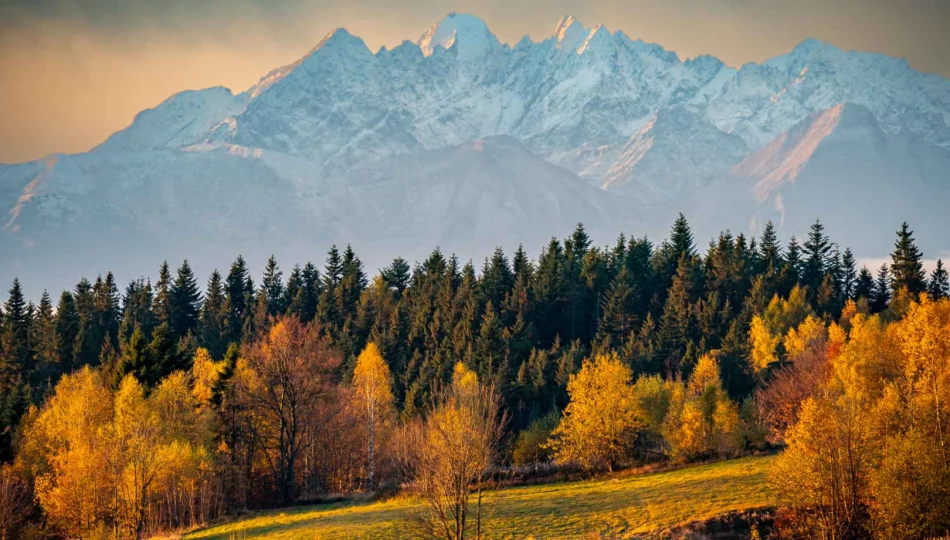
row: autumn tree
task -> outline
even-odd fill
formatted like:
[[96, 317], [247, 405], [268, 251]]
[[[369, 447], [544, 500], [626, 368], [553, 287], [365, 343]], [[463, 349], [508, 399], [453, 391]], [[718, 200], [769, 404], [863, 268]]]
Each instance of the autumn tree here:
[[390, 370], [375, 344], [370, 342], [358, 358], [353, 375], [353, 403], [365, 429], [368, 489], [372, 492], [376, 485], [376, 471], [377, 455], [380, 443], [384, 435], [383, 431], [390, 427], [395, 414], [393, 395], [391, 390], [392, 380]]
[[400, 434], [398, 453], [404, 474], [423, 503], [423, 510], [416, 517], [424, 535], [451, 540], [461, 540], [467, 537], [482, 538], [482, 477], [494, 462], [498, 443], [502, 435], [505, 418], [500, 409], [500, 397], [493, 387], [479, 382], [475, 373], [458, 363], [453, 372], [451, 386], [442, 392], [436, 407], [421, 420], [408, 424]]
[[559, 424], [552, 434], [550, 445], [556, 460], [563, 463], [577, 463], [587, 469], [601, 469], [612, 470], [631, 448], [642, 422], [637, 416], [631, 388], [632, 372], [619, 358], [616, 353], [599, 355], [584, 361], [579, 371], [570, 377], [567, 388], [570, 400]]
[[340, 355], [333, 350], [318, 324], [304, 324], [291, 315], [278, 318], [267, 334], [247, 347], [244, 355], [253, 378], [245, 397], [260, 419], [259, 425], [254, 426], [257, 437], [269, 455], [268, 461], [275, 484], [284, 504], [292, 503], [296, 496], [297, 463], [312, 440], [310, 431], [316, 428], [312, 424], [320, 408], [325, 406], [335, 398], [336, 371], [341, 362]]

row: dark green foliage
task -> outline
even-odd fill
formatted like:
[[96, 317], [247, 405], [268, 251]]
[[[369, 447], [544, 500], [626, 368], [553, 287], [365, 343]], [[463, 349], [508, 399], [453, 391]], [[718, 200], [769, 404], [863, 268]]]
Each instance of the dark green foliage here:
[[897, 233], [897, 238], [892, 256], [892, 264], [890, 269], [891, 279], [891, 287], [895, 291], [905, 287], [915, 300], [918, 294], [926, 291], [926, 280], [922, 264], [922, 255], [917, 247], [913, 237], [913, 232], [905, 221]]
[[227, 315], [228, 341], [239, 344], [242, 340], [245, 319], [249, 316], [252, 306], [250, 301], [253, 294], [253, 284], [246, 264], [242, 256], [238, 256], [236, 260], [231, 266], [225, 284], [225, 303]]
[[887, 265], [883, 264], [880, 268], [874, 285], [873, 296], [870, 300], [870, 306], [873, 312], [878, 313], [884, 311], [887, 307], [890, 300], [890, 294], [891, 284], [890, 273]]
[[173, 336], [178, 339], [196, 331], [198, 326], [201, 295], [197, 280], [193, 273], [187, 259], [179, 269], [176, 277], [169, 291], [169, 303], [170, 307], [169, 326]]
[[285, 304], [284, 303], [285, 297], [282, 279], [282, 273], [279, 268], [275, 257], [272, 255], [267, 261], [261, 284], [264, 299], [267, 305], [267, 312], [271, 317], [284, 311]]
[[869, 302], [874, 300], [875, 296], [875, 284], [874, 277], [869, 269], [865, 266], [859, 271], [852, 296], [856, 300], [863, 298]]
[[228, 334], [227, 330], [228, 318], [224, 285], [220, 273], [215, 269], [209, 279], [201, 309], [200, 320], [200, 335], [203, 346], [208, 349], [213, 358], [221, 358], [228, 345]]
[[938, 300], [942, 298], [947, 298], [950, 293], [950, 279], [948, 279], [948, 273], [940, 259], [939, 259], [928, 283], [928, 293], [932, 300]]
[[824, 231], [824, 227], [818, 219], [811, 227], [807, 240], [803, 245], [803, 258], [801, 282], [808, 287], [810, 291], [817, 292], [822, 284], [831, 264], [832, 246]]

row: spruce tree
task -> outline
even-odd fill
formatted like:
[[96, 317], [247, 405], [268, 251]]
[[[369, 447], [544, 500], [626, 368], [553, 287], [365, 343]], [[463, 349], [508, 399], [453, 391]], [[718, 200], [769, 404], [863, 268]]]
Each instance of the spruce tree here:
[[149, 336], [155, 323], [153, 311], [153, 298], [151, 284], [140, 277], [129, 283], [125, 290], [123, 298], [122, 320], [120, 324], [119, 337], [119, 342], [126, 342], [136, 327], [140, 328], [145, 335]]
[[403, 292], [408, 287], [410, 278], [410, 266], [405, 259], [398, 257], [391, 262], [391, 264], [382, 271], [382, 275], [387, 285], [392, 288], [401, 296]]
[[875, 284], [874, 277], [870, 270], [864, 265], [859, 272], [854, 286], [853, 297], [856, 300], [863, 298], [869, 302], [873, 301], [875, 297]]
[[62, 373], [59, 361], [59, 341], [56, 330], [56, 320], [51, 299], [48, 293], [45, 289], [42, 294], [32, 326], [31, 338], [32, 352], [36, 366], [30, 378], [30, 385], [35, 392], [34, 399], [34, 404], [55, 385]]
[[159, 273], [159, 278], [155, 287], [155, 294], [153, 304], [153, 313], [156, 325], [171, 321], [170, 320], [171, 309], [172, 311], [170, 294], [171, 280], [171, 274], [167, 261], [163, 261]]
[[622, 267], [620, 271], [612, 281], [603, 301], [602, 314], [597, 335], [597, 343], [603, 343], [608, 347], [617, 347], [635, 330], [637, 322], [635, 308], [638, 298], [636, 287], [626, 267]]
[[253, 286], [245, 260], [239, 255], [230, 268], [225, 284], [228, 337], [228, 341], [232, 343], [241, 343], [242, 339], [245, 320], [249, 315], [250, 307], [247, 300], [253, 292]]
[[931, 276], [928, 286], [928, 293], [932, 300], [937, 300], [947, 298], [950, 293], [950, 279], [948, 279], [948, 273], [943, 264], [942, 260], [938, 259], [936, 266]]
[[4, 320], [2, 342], [3, 355], [11, 370], [26, 377], [33, 367], [30, 339], [31, 321], [20, 283], [18, 279], [14, 279], [10, 289], [8, 300], [4, 305], [3, 314]]
[[781, 245], [777, 236], [773, 222], [770, 219], [766, 224], [759, 243], [759, 251], [760, 271], [765, 272], [770, 271], [777, 272], [781, 271], [782, 257]]
[[176, 340], [196, 331], [198, 326], [201, 298], [200, 290], [196, 279], [187, 260], [185, 260], [179, 269], [176, 277], [169, 290], [169, 304], [171, 308], [169, 322], [171, 334]]
[[227, 324], [226, 295], [222, 278], [218, 271], [214, 270], [209, 278], [203, 303], [201, 309], [200, 321], [202, 344], [209, 352], [213, 358], [221, 358], [228, 345]]
[[692, 257], [695, 253], [694, 237], [690, 227], [684, 215], [680, 212], [673, 226], [670, 237], [670, 243], [672, 247], [672, 253], [677, 263], [684, 254], [688, 257]]
[[795, 236], [792, 236], [785, 254], [785, 259], [783, 285], [782, 295], [787, 295], [795, 285], [801, 284], [803, 282], [802, 278], [803, 270], [802, 251]]
[[874, 298], [870, 299], [870, 306], [873, 312], [878, 313], [884, 311], [887, 307], [890, 300], [891, 279], [889, 270], [887, 264], [882, 264], [879, 270], [874, 289]]
[[275, 316], [284, 311], [284, 288], [282, 280], [282, 273], [279, 268], [275, 257], [272, 255], [267, 261], [261, 285], [262, 290], [267, 303], [267, 311], [270, 316]]
[[895, 249], [892, 255], [892, 264], [890, 269], [892, 286], [894, 291], [905, 287], [915, 300], [919, 294], [926, 291], [926, 280], [922, 264], [922, 255], [915, 243], [912, 230], [910, 230], [908, 225], [905, 221], [897, 233], [897, 239], [895, 243]]
[[818, 291], [830, 266], [832, 246], [824, 231], [824, 227], [818, 219], [810, 228], [809, 236], [803, 246], [804, 261], [803, 262], [802, 281], [814, 295]]
[[841, 292], [845, 301], [849, 299], [856, 299], [855, 290], [857, 283], [857, 278], [856, 261], [850, 248], [846, 248], [841, 260], [841, 271], [840, 276]]
[[57, 352], [60, 373], [69, 373], [73, 368], [74, 353], [73, 348], [78, 336], [80, 328], [80, 319], [76, 307], [73, 294], [68, 291], [63, 291], [58, 302], [55, 318], [56, 333], [58, 337]]

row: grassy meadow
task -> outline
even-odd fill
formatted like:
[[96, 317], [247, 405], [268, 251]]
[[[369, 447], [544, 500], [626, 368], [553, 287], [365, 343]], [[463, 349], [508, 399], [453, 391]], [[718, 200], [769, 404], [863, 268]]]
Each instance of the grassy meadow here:
[[[490, 538], [563, 538], [585, 536], [630, 537], [645, 533], [657, 532], [690, 522], [704, 520], [728, 513], [772, 505], [774, 501], [767, 483], [766, 474], [774, 456], [746, 458], [667, 471], [634, 475], [619, 474], [607, 479], [506, 488], [488, 493], [485, 498], [489, 510], [484, 527]], [[408, 538], [412, 536], [407, 520], [413, 507], [419, 503], [407, 498], [397, 498], [383, 502], [330, 504], [257, 513], [240, 520], [187, 534], [188, 539], [232, 539], [255, 538], [280, 539], [303, 538], [364, 538], [385, 539]]]

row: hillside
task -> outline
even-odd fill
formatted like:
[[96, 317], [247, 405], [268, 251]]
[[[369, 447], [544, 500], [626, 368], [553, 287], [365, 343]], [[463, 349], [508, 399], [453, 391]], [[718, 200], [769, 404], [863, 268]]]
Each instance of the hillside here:
[[[490, 511], [486, 527], [490, 538], [526, 537], [567, 538], [588, 535], [627, 538], [666, 530], [686, 523], [705, 520], [733, 512], [771, 506], [774, 500], [765, 477], [774, 456], [740, 459], [671, 471], [628, 476], [622, 474], [610, 479], [510, 488], [492, 492], [485, 498]], [[416, 503], [408, 499], [398, 498], [387, 502], [335, 504], [265, 512], [231, 523], [198, 531], [187, 535], [187, 539], [272, 538], [408, 538], [406, 519]]]

